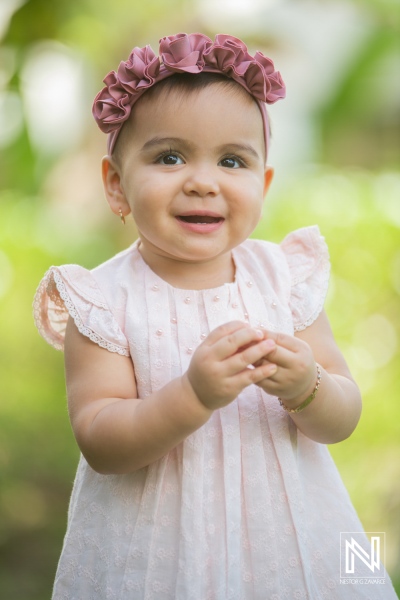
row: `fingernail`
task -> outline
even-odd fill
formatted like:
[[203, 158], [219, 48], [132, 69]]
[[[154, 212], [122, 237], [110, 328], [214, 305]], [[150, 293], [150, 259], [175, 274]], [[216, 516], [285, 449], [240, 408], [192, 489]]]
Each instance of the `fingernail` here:
[[261, 330], [257, 329], [256, 332], [257, 337], [261, 339], [264, 337], [264, 332]]
[[275, 347], [275, 343], [274, 340], [270, 339], [269, 339], [267, 340], [266, 341], [266, 346], [272, 349], [273, 348]]

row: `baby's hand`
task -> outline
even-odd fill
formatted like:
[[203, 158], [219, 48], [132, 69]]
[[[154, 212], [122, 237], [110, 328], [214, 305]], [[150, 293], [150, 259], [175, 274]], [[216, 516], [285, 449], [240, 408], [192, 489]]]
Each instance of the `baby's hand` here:
[[269, 351], [275, 347], [275, 343], [271, 340], [266, 339], [263, 331], [252, 328], [246, 323], [235, 321], [225, 324], [213, 330], [195, 352], [186, 375], [195, 393], [204, 406], [212, 410], [225, 406], [235, 399], [244, 388], [251, 384], [266, 380], [276, 369], [275, 365], [263, 361], [257, 366], [252, 366], [267, 355]]
[[315, 386], [317, 373], [313, 353], [308, 343], [294, 336], [288, 335], [282, 333], [266, 332], [266, 336], [275, 346], [268, 354], [253, 365], [257, 368], [262, 365], [276, 365], [275, 374], [256, 383], [268, 394], [278, 396], [288, 408], [295, 408], [312, 393]]

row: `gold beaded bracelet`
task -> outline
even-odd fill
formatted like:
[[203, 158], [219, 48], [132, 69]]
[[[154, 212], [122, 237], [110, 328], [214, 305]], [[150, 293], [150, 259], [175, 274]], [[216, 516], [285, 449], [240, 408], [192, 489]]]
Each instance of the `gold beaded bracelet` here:
[[294, 409], [290, 409], [286, 407], [280, 398], [278, 398], [280, 404], [283, 409], [289, 413], [299, 413], [310, 404], [315, 397], [318, 391], [320, 385], [321, 379], [321, 369], [320, 365], [316, 362], [317, 375], [317, 379], [315, 387], [311, 395], [306, 398], [298, 407]]

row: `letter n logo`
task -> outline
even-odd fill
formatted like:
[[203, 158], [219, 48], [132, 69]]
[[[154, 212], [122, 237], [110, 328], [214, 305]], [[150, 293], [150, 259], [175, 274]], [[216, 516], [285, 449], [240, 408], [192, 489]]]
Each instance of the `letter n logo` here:
[[369, 533], [370, 542], [363, 532], [340, 532], [341, 543], [340, 545], [341, 563], [340, 568], [341, 572], [340, 577], [356, 577], [360, 578], [371, 577], [381, 578], [385, 577], [385, 573], [383, 565], [384, 555], [385, 535], [383, 532]]

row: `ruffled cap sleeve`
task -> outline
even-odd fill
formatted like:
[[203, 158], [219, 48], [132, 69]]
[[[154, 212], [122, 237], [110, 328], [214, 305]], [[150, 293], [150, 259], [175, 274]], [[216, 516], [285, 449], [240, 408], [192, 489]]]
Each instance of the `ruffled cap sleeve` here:
[[326, 243], [317, 226], [300, 229], [289, 234], [281, 244], [289, 269], [290, 283], [290, 297], [289, 302], [292, 313], [295, 332], [303, 330], [312, 324], [322, 311], [328, 287], [330, 270], [330, 265], [328, 249]]
[[66, 325], [70, 315], [79, 331], [101, 347], [113, 352], [126, 356], [130, 355], [128, 341], [114, 315], [108, 306], [101, 290], [92, 274], [87, 270], [77, 265], [65, 265], [60, 267], [51, 267], [40, 283], [35, 295], [33, 306], [35, 323], [39, 332], [46, 341], [56, 349], [63, 351]]

